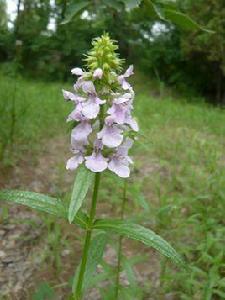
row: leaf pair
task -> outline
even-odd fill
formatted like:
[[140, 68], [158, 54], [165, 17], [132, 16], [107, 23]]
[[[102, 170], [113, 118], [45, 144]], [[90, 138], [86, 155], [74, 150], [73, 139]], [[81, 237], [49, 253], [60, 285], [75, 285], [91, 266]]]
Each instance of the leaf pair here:
[[[131, 239], [139, 241], [148, 246], [152, 247], [175, 263], [180, 266], [185, 266], [181, 258], [173, 248], [163, 239], [152, 231], [140, 225], [125, 221], [108, 219], [94, 221], [93, 229], [109, 232], [113, 232]], [[2, 190], [4, 191], [0, 191], [0, 200], [3, 200], [20, 204], [25, 205], [36, 210], [46, 212], [56, 216], [57, 217], [67, 219], [67, 209], [61, 200], [41, 194], [30, 192]], [[88, 190], [93, 178], [91, 174], [83, 168], [81, 168], [76, 178], [73, 190], [69, 211], [69, 220], [86, 229], [88, 222], [88, 217], [79, 210]]]

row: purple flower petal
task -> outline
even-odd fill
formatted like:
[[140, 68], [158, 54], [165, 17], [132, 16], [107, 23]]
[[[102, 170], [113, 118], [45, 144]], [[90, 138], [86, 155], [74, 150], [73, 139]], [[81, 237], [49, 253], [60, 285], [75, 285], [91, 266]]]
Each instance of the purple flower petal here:
[[82, 76], [83, 74], [83, 72], [81, 68], [75, 67], [77, 68], [73, 68], [71, 71], [71, 72], [73, 75]]
[[98, 98], [96, 96], [90, 95], [87, 102], [83, 104], [83, 107], [82, 112], [84, 116], [88, 119], [95, 119], [97, 116], [100, 110], [100, 104], [104, 104], [105, 102], [105, 101]]
[[129, 67], [123, 75], [118, 76], [118, 81], [121, 85], [124, 90], [129, 90], [131, 89], [131, 85], [127, 82], [125, 78], [126, 78], [130, 77], [133, 73], [133, 65], [129, 66]]
[[131, 87], [131, 85], [127, 82], [123, 76], [119, 76], [118, 79], [119, 82], [124, 90], [129, 90]]
[[75, 170], [84, 160], [84, 158], [80, 152], [78, 153], [74, 156], [70, 158], [67, 162], [66, 167], [67, 170]]
[[62, 90], [63, 94], [65, 100], [70, 100], [76, 102], [76, 103], [81, 102], [85, 100], [86, 99], [78, 95], [65, 90]]
[[79, 77], [74, 85], [74, 90], [76, 91], [81, 88], [84, 81], [84, 79], [81, 75], [81, 77]]
[[114, 99], [113, 102], [115, 104], [120, 104], [125, 103], [131, 101], [131, 100], [133, 96], [131, 93], [127, 93], [123, 94], [123, 95], [119, 97]]
[[135, 73], [133, 71], [134, 69], [133, 65], [130, 65], [126, 71], [123, 76], [125, 77], [129, 77]]
[[115, 173], [116, 174], [120, 177], [124, 178], [128, 178], [130, 175], [130, 170], [128, 164], [122, 159], [115, 157], [113, 158], [112, 158], [108, 165], [108, 169]]
[[93, 76], [95, 78], [101, 79], [103, 75], [103, 70], [100, 68], [98, 68], [94, 71]]
[[71, 137], [76, 141], [87, 142], [87, 138], [90, 133], [92, 132], [92, 128], [90, 124], [86, 121], [83, 121], [75, 127], [72, 131]]
[[130, 126], [134, 131], [138, 132], [139, 131], [139, 127], [137, 121], [136, 123], [136, 119], [135, 121], [131, 116], [128, 116], [126, 119], [125, 123], [129, 125], [130, 125]]
[[96, 92], [95, 87], [92, 81], [84, 81], [81, 86], [84, 93], [90, 94], [94, 94], [95, 96]]
[[120, 106], [122, 105], [117, 105], [113, 104], [113, 106], [109, 109], [108, 109], [107, 113], [109, 113], [113, 119], [114, 123], [120, 124], [124, 124], [126, 116], [126, 111], [127, 111], [126, 107]]
[[94, 102], [90, 101], [88, 102], [84, 105], [84, 106], [82, 110], [83, 115], [88, 119], [95, 119], [97, 116], [100, 110], [100, 109], [99, 105]]
[[103, 145], [108, 146], [106, 147], [113, 148], [119, 146], [122, 142], [123, 139], [122, 130], [117, 127], [114, 125], [110, 126], [106, 125], [105, 124], [103, 128], [97, 135], [97, 137], [102, 140]]
[[83, 105], [80, 103], [79, 102], [76, 106], [76, 107], [70, 114], [67, 119], [67, 122], [74, 120], [75, 121], [82, 121], [84, 118], [82, 114]]
[[128, 152], [130, 148], [131, 148], [133, 144], [133, 140], [128, 137], [129, 138], [126, 138], [124, 142], [118, 147], [117, 154], [119, 156], [127, 157], [128, 156]]
[[92, 152], [94, 153], [90, 156], [86, 156], [85, 158], [86, 160], [85, 164], [87, 168], [91, 170], [93, 172], [101, 172], [105, 170], [107, 168], [108, 164], [107, 160], [99, 151], [98, 153]]

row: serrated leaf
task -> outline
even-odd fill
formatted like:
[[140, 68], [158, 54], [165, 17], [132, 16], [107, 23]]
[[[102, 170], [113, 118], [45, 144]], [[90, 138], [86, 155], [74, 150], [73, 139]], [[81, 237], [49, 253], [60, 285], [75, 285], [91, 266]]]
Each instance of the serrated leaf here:
[[68, 219], [70, 223], [72, 223], [85, 198], [87, 194], [89, 188], [93, 180], [94, 174], [93, 172], [92, 172], [82, 165], [82, 166], [79, 167], [75, 180], [72, 193], [69, 209], [68, 214]]
[[[89, 250], [86, 268], [84, 276], [83, 284], [82, 289], [83, 291], [89, 288], [92, 284], [92, 279], [94, 278], [95, 279], [94, 273], [96, 272], [97, 265], [101, 262], [106, 243], [107, 239], [107, 237], [105, 233], [99, 233], [92, 239]], [[75, 292], [77, 284], [79, 274], [80, 270], [80, 265], [79, 265], [76, 271], [73, 282], [72, 290]]]
[[71, 3], [73, 4], [69, 5], [66, 11], [65, 21], [64, 19], [61, 23], [62, 24], [66, 24], [70, 22], [71, 22], [72, 19], [84, 9], [90, 4], [90, 1], [78, 1], [76, 0], [76, 3]]
[[94, 225], [94, 228], [109, 231], [114, 231], [114, 232], [127, 237], [131, 239], [139, 241], [145, 244], [145, 245], [153, 247], [155, 249], [175, 263], [180, 266], [185, 267], [185, 263], [172, 246], [162, 238], [151, 230], [144, 227], [140, 225], [125, 221], [117, 220], [110, 220], [104, 219], [106, 220], [97, 220]]
[[[0, 193], [0, 201], [5, 201], [23, 205], [36, 210], [39, 211], [48, 213], [53, 215], [59, 218], [62, 218], [67, 219], [67, 209], [64, 205], [62, 201], [60, 199], [48, 196], [43, 194], [32, 192], [16, 190], [1, 190]], [[86, 227], [87, 221], [87, 216], [81, 212], [79, 212], [74, 221], [74, 222], [82, 227]]]
[[126, 9], [131, 10], [138, 7], [141, 3], [141, 0], [122, 0], [122, 1], [124, 4], [126, 8]]

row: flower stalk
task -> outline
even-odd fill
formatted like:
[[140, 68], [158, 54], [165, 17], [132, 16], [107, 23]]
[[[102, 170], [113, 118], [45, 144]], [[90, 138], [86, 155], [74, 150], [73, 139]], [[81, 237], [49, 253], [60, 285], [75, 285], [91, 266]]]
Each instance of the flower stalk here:
[[101, 174], [100, 173], [96, 173], [95, 175], [94, 188], [92, 199], [91, 207], [90, 211], [88, 227], [86, 231], [86, 235], [84, 245], [82, 258], [80, 270], [78, 278], [78, 280], [75, 293], [75, 300], [81, 300], [82, 298], [82, 293], [83, 281], [85, 273], [88, 255], [88, 251], [89, 251], [92, 233], [92, 228], [95, 218], [97, 202], [100, 182], [100, 178]]
[[[116, 275], [115, 292], [115, 300], [118, 300], [119, 298], [120, 281], [120, 277], [122, 258], [122, 245], [123, 237], [121, 236], [119, 236], [118, 249], [118, 255], [117, 266]], [[121, 209], [121, 213], [120, 215], [122, 221], [124, 218], [125, 208], [127, 197], [127, 181], [126, 179], [124, 180], [123, 193]]]

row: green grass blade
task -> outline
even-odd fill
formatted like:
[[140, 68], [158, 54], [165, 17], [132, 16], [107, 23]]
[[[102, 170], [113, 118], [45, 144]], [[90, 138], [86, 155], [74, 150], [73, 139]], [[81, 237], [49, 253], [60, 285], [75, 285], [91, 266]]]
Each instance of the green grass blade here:
[[76, 215], [82, 204], [82, 203], [86, 196], [89, 188], [93, 180], [94, 174], [94, 173], [89, 171], [86, 167], [82, 166], [80, 166], [77, 173], [74, 184], [72, 193], [71, 200], [68, 213], [68, 219], [70, 223], [72, 223]]
[[125, 236], [131, 239], [139, 241], [148, 246], [152, 247], [158, 251], [163, 255], [167, 257], [173, 262], [178, 265], [184, 267], [185, 263], [172, 246], [162, 238], [149, 229], [146, 228], [140, 225], [125, 221], [117, 220], [110, 220], [104, 219], [106, 220], [97, 220], [94, 225], [94, 228], [109, 231], [113, 231], [118, 234]]

